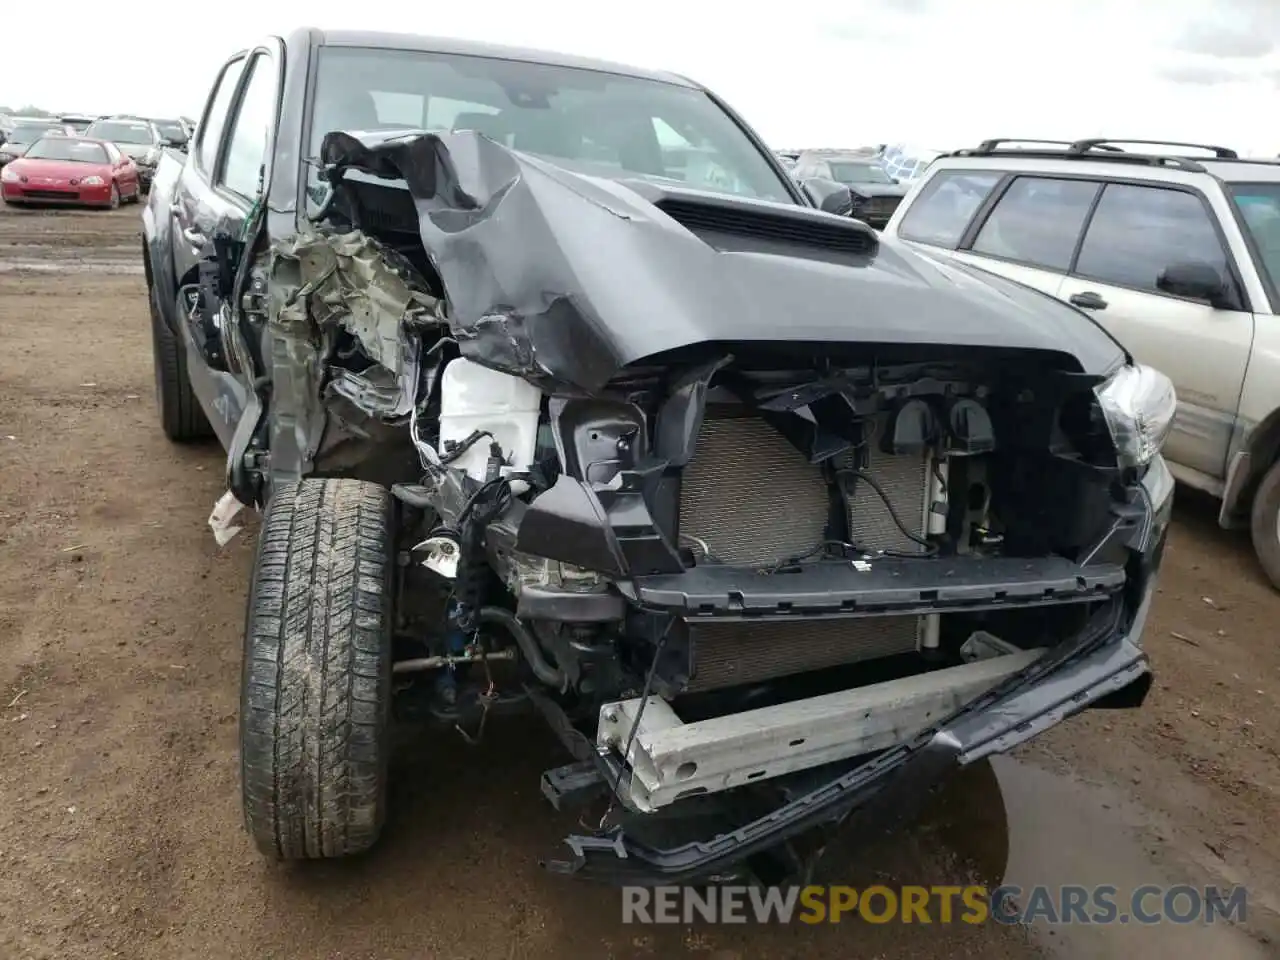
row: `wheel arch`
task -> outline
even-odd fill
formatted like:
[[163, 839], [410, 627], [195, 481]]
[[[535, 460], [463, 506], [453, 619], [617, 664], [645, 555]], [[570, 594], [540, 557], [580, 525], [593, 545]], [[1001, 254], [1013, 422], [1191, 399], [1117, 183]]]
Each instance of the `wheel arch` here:
[[1223, 527], [1232, 528], [1246, 522], [1254, 497], [1263, 478], [1271, 467], [1280, 457], [1280, 408], [1273, 411], [1244, 437], [1230, 463], [1219, 521]]

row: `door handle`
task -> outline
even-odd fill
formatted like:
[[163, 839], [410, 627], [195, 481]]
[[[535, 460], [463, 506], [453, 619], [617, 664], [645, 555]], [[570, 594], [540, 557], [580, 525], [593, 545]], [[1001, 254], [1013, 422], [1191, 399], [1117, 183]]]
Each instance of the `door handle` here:
[[178, 202], [175, 201], [170, 203], [169, 208], [170, 214], [176, 217], [182, 216], [184, 211], [183, 206]]
[[182, 229], [182, 234], [185, 240], [194, 248], [198, 249], [203, 247], [206, 241], [205, 235], [195, 228], [189, 228]]
[[1092, 291], [1085, 291], [1071, 295], [1068, 299], [1070, 303], [1084, 309], [1095, 310], [1105, 310], [1108, 305], [1106, 300], [1096, 292]]

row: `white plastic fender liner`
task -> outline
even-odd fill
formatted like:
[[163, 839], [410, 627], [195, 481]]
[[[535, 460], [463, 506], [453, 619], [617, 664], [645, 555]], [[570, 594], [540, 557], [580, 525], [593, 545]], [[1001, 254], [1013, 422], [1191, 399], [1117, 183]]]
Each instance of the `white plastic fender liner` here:
[[[686, 797], [720, 791], [898, 745], [1035, 661], [1043, 651], [1036, 650], [978, 660], [971, 663], [807, 699], [685, 724], [665, 700], [650, 696], [627, 758], [631, 773], [620, 786], [639, 810], [652, 811]], [[620, 753], [627, 743], [642, 700], [638, 698], [602, 705], [597, 736], [599, 751]]]

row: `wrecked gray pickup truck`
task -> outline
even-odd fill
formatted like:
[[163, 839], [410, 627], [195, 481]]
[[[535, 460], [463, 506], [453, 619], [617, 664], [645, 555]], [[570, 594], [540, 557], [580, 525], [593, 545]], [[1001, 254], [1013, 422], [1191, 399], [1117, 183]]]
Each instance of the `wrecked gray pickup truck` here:
[[144, 244], [161, 423], [175, 442], [216, 435], [227, 450], [226, 492], [210, 520], [221, 541], [234, 533], [241, 507], [263, 511], [245, 629], [241, 745], [246, 826], [263, 852], [281, 858], [338, 857], [372, 846], [384, 825], [391, 718], [404, 710], [476, 740], [491, 713], [526, 710], [543, 715], [569, 755], [543, 776], [542, 791], [555, 806], [586, 805], [597, 828], [568, 837], [556, 871], [637, 883], [796, 871], [836, 828], [905, 812], [946, 772], [1007, 749], [1089, 706], [1135, 707], [1151, 680], [1140, 642], [1171, 511], [1172, 482], [1159, 453], [1176, 403], [1167, 379], [1140, 365], [1081, 311], [1009, 281], [911, 252], [828, 206], [829, 188], [795, 184], [747, 125], [714, 95], [684, 79], [574, 58], [411, 37], [302, 30], [235, 55], [220, 73], [187, 158], [164, 157], [146, 210]]

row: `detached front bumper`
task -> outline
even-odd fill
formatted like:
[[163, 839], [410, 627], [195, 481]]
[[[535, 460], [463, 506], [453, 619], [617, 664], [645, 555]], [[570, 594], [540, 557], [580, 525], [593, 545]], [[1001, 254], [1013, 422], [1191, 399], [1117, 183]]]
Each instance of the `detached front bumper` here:
[[572, 857], [546, 864], [551, 871], [589, 879], [636, 885], [700, 881], [729, 872], [751, 856], [771, 850], [807, 830], [856, 817], [867, 831], [899, 821], [924, 791], [956, 769], [1010, 749], [1104, 699], [1119, 706], [1140, 706], [1153, 680], [1140, 640], [1150, 610], [1172, 506], [1173, 480], [1162, 460], [1157, 459], [1148, 470], [1141, 492], [1143, 520], [1129, 542], [1132, 556], [1124, 597], [1101, 608], [1081, 634], [1051, 650], [1024, 669], [912, 739], [853, 767], [751, 822], [708, 839], [663, 849], [642, 841], [622, 826], [600, 836], [575, 835], [565, 838]]

